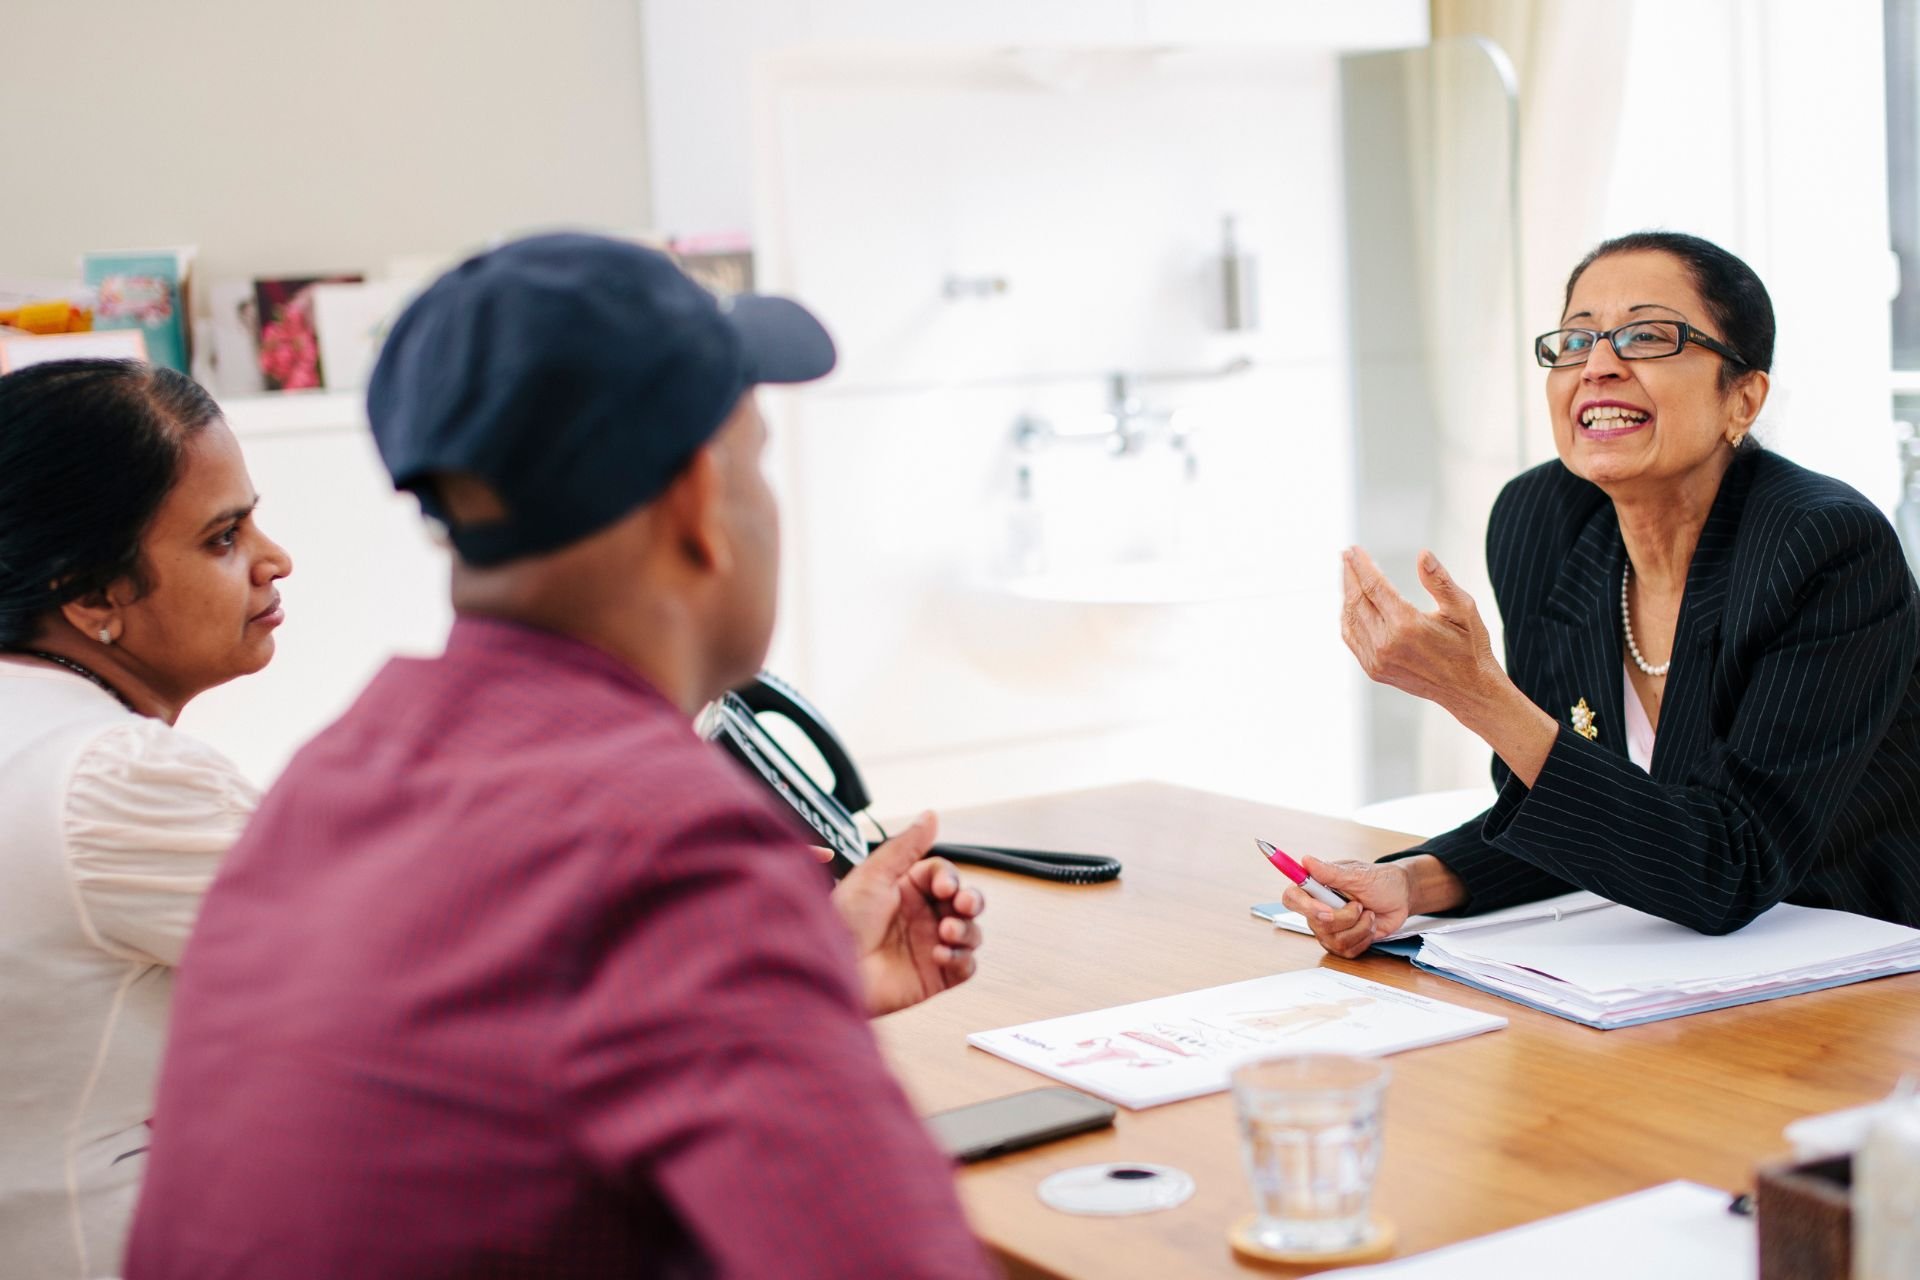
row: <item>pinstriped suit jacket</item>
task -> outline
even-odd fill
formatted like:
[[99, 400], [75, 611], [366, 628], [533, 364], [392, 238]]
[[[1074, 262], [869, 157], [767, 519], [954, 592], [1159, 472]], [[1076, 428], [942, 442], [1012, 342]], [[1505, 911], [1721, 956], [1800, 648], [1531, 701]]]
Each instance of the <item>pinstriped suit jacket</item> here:
[[[1689, 569], [1649, 775], [1626, 758], [1620, 601], [1624, 547], [1613, 507], [1602, 491], [1555, 462], [1530, 470], [1507, 485], [1492, 512], [1486, 551], [1506, 635], [1508, 675], [1562, 727], [1543, 770], [1530, 790], [1495, 756], [1496, 803], [1486, 814], [1411, 851], [1436, 854], [1465, 882], [1473, 914], [1581, 888], [1708, 933], [1731, 932], [1781, 900], [1920, 924], [1920, 596], [1887, 519], [1850, 487], [1757, 449], [1739, 455], [1722, 482]], [[1594, 713], [1595, 740], [1572, 732], [1568, 712], [1583, 697]]]

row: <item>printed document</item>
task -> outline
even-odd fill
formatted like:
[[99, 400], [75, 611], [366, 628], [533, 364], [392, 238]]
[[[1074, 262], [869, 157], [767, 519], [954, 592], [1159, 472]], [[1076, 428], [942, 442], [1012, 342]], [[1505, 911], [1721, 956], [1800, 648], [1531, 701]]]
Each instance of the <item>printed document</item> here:
[[1279, 974], [1208, 989], [969, 1035], [972, 1045], [1133, 1110], [1224, 1090], [1233, 1066], [1246, 1057], [1278, 1051], [1318, 1051], [1381, 1055], [1467, 1037], [1506, 1026], [1507, 1020], [1330, 970], [1310, 969]]

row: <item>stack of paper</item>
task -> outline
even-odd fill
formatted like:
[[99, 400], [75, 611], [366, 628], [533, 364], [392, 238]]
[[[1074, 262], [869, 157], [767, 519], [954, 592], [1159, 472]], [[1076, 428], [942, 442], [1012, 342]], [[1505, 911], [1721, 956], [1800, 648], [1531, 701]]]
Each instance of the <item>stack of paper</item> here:
[[1920, 930], [1842, 912], [1779, 904], [1737, 933], [1712, 937], [1619, 905], [1551, 921], [1506, 925], [1427, 937], [1415, 960], [1423, 967], [1542, 1010], [1605, 1029], [1811, 991], [1920, 968]]
[[1123, 1106], [1137, 1109], [1225, 1090], [1234, 1064], [1258, 1053], [1323, 1051], [1380, 1055], [1457, 1039], [1506, 1026], [1506, 1020], [1333, 971], [1316, 969], [1289, 972], [1095, 1012], [1067, 1016], [969, 1035], [970, 1044]]
[[[1432, 934], [1440, 934], [1540, 919], [1555, 920], [1612, 905], [1610, 901], [1589, 892], [1577, 891], [1555, 897], [1470, 917], [1410, 916], [1400, 929], [1381, 941], [1390, 942]], [[1280, 928], [1303, 934], [1311, 934], [1311, 929], [1304, 917], [1277, 902], [1255, 904], [1251, 909], [1256, 916], [1269, 920]]]

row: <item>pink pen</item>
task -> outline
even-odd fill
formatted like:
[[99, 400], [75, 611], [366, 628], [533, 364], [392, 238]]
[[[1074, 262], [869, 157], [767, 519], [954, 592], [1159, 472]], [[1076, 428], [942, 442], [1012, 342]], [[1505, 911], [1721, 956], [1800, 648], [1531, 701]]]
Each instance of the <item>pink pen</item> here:
[[1336, 892], [1319, 883], [1297, 862], [1268, 842], [1256, 839], [1256, 845], [1272, 865], [1319, 902], [1336, 909], [1346, 904], [1346, 900]]

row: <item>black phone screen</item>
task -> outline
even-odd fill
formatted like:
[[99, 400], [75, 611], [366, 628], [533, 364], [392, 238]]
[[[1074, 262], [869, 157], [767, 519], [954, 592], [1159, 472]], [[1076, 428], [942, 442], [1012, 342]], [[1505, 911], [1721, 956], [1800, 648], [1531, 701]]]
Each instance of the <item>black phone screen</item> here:
[[955, 1160], [970, 1162], [1112, 1124], [1116, 1109], [1113, 1105], [1070, 1088], [1052, 1087], [1023, 1092], [930, 1115], [926, 1120], [938, 1144]]

